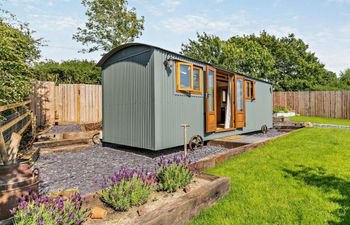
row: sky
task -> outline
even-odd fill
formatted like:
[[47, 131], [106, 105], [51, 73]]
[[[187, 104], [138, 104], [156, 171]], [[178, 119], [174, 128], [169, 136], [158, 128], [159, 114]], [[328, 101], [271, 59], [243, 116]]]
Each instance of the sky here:
[[[325, 64], [327, 69], [337, 73], [350, 67], [350, 0], [220, 0], [129, 0], [128, 7], [135, 7], [139, 16], [145, 16], [144, 30], [142, 36], [134, 41], [155, 45], [179, 53], [182, 43], [187, 43], [189, 39], [196, 39], [196, 32], [213, 34], [225, 39], [235, 35], [258, 34], [263, 30], [280, 37], [293, 33], [310, 45], [310, 51], [315, 52], [321, 62]], [[28, 22], [31, 28], [37, 32], [33, 35], [38, 38], [44, 38], [47, 46], [42, 47], [42, 59], [52, 59], [58, 61], [70, 59], [87, 59], [98, 61], [104, 52], [98, 52], [86, 54], [77, 52], [82, 48], [81, 44], [72, 39], [72, 35], [76, 32], [78, 26], [82, 27], [87, 19], [85, 15], [85, 9], [81, 4], [81, 0], [1, 0], [4, 8], [15, 14], [22, 22]]]

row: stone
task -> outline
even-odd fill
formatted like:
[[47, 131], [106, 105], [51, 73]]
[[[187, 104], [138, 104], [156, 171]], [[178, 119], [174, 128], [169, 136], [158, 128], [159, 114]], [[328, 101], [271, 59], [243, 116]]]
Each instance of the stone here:
[[107, 211], [105, 209], [98, 207], [93, 207], [91, 211], [91, 212], [90, 218], [93, 219], [105, 219], [107, 215]]
[[304, 127], [313, 127], [313, 124], [310, 122], [304, 122]]
[[143, 205], [142, 204], [139, 208], [138, 206], [137, 212], [138, 216], [140, 216], [144, 215], [145, 211], [145, 209]]
[[183, 190], [186, 194], [187, 193], [190, 192], [191, 188], [190, 185], [186, 185]]

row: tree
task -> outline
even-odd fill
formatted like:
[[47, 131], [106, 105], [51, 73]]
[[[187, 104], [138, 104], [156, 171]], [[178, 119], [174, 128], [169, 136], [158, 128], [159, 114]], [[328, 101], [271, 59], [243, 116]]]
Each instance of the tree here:
[[35, 63], [34, 68], [36, 79], [46, 81], [53, 81], [58, 84], [59, 83], [63, 83], [70, 84], [74, 83], [95, 84], [101, 84], [101, 68], [97, 67], [94, 61], [82, 60], [69, 60], [61, 62], [61, 63], [50, 60], [43, 62]]
[[339, 80], [341, 84], [348, 86], [350, 86], [350, 68], [349, 68], [345, 70], [340, 73], [340, 77]]
[[144, 21], [144, 17], [137, 18], [135, 7], [128, 10], [127, 6], [128, 0], [82, 0], [82, 4], [87, 8], [86, 15], [88, 16], [88, 20], [85, 24], [84, 28], [79, 27], [77, 33], [73, 35], [73, 39], [89, 47], [82, 50], [82, 52], [87, 53], [102, 50], [106, 52], [122, 44], [129, 42], [133, 42], [135, 38], [139, 37], [142, 33]]
[[21, 101], [27, 97], [31, 91], [31, 81], [33, 77], [33, 72], [30, 66], [32, 63], [40, 57], [40, 52], [39, 47], [42, 43], [42, 39], [34, 39], [32, 35], [33, 31], [29, 29], [28, 24], [19, 22], [14, 15], [11, 14], [6, 11], [0, 9], [0, 105]]
[[268, 50], [260, 45], [256, 42], [248, 39], [245, 37], [234, 36], [236, 37], [232, 37], [225, 42], [224, 49], [224, 62], [222, 66], [226, 67], [231, 70], [240, 72], [245, 74], [249, 74], [250, 76], [266, 80], [270, 80], [274, 77], [276, 73], [275, 64], [275, 60]]
[[245, 37], [235, 36], [226, 41], [222, 40], [218, 37], [213, 35], [209, 35], [205, 33], [201, 34], [197, 34], [197, 40], [192, 40], [190, 39], [188, 44], [182, 44], [181, 53], [187, 56], [219, 66], [235, 71], [248, 74], [254, 77], [265, 79], [273, 76], [276, 71], [274, 68], [274, 59], [270, 52], [255, 41], [249, 40]]
[[197, 40], [193, 40], [189, 39], [189, 43], [187, 44], [182, 44], [181, 51], [180, 53], [192, 58], [194, 58], [200, 60], [217, 65], [222, 65], [223, 63], [224, 57], [223, 53], [224, 49], [223, 47], [224, 43], [219, 37], [212, 35], [208, 35], [205, 33], [201, 34], [197, 33]]
[[326, 70], [324, 64], [321, 63], [314, 53], [309, 51], [309, 46], [300, 39], [296, 38], [294, 34], [291, 34], [286, 37], [279, 38], [264, 31], [259, 34], [261, 35], [237, 36], [232, 37], [227, 40], [222, 40], [218, 37], [205, 34], [201, 35], [197, 34], [197, 40], [189, 40], [189, 44], [182, 44], [182, 53], [188, 56], [196, 58], [200, 60], [212, 62], [214, 64], [255, 77], [268, 80], [274, 84], [275, 90], [282, 91], [289, 91], [312, 90], [322, 86], [337, 86], [337, 80], [336, 73]]
[[296, 38], [294, 34], [290, 34], [286, 37], [278, 38], [276, 36], [268, 34], [265, 30], [258, 36], [250, 34], [249, 39], [256, 41], [269, 50], [274, 57], [276, 62], [277, 75], [273, 80], [276, 90], [294, 91], [307, 90], [312, 90], [315, 85], [329, 85], [328, 81], [331, 80], [336, 81], [336, 74], [325, 69], [324, 64], [321, 63], [314, 53], [309, 51], [309, 47], [303, 40]]

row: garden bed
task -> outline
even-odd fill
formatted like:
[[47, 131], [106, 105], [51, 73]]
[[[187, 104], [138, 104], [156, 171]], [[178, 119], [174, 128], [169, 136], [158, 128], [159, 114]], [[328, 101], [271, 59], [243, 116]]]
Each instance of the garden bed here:
[[[103, 147], [98, 145], [75, 152], [55, 153], [41, 155], [35, 166], [40, 169], [41, 182], [40, 187], [41, 193], [48, 193], [69, 188], [76, 188], [80, 190], [82, 194], [92, 193], [100, 189], [100, 184], [104, 176], [110, 176], [112, 171], [116, 171], [123, 167], [127, 167], [131, 169], [140, 168], [154, 169], [162, 154], [166, 159], [183, 154], [183, 148], [179, 148], [158, 152], [144, 151], [120, 147], [118, 148]], [[248, 147], [230, 149], [220, 146], [204, 146], [203, 148], [193, 151], [189, 151], [189, 162], [194, 163], [200, 161], [200, 164], [203, 164], [203, 160], [207, 160], [211, 157], [223, 157], [220, 155], [225, 153], [230, 157], [236, 154], [246, 151]], [[284, 133], [272, 129], [266, 134], [259, 133], [253, 134], [250, 136], [263, 137], [278, 137]], [[200, 166], [199, 168], [205, 169], [208, 166]], [[211, 166], [216, 164], [209, 163]]]
[[185, 224], [196, 216], [199, 212], [213, 204], [229, 192], [230, 188], [230, 180], [227, 178], [219, 177], [211, 175], [198, 175], [190, 185], [190, 190], [187, 194], [183, 190], [179, 190], [175, 193], [155, 192], [151, 194], [147, 203], [139, 207], [134, 207], [125, 212], [116, 212], [102, 203], [96, 194], [92, 194], [85, 196], [89, 206], [93, 207], [97, 206], [107, 210], [107, 216], [104, 220], [98, 219], [89, 219], [85, 224], [121, 224], [125, 225], [130, 224], [136, 225], [137, 224], [143, 225], [150, 224], [161, 224], [165, 225], [169, 224]]

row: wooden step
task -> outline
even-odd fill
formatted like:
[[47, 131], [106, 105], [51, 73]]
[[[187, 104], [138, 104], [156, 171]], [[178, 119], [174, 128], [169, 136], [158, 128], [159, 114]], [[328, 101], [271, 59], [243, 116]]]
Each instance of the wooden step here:
[[63, 146], [59, 146], [46, 148], [40, 148], [40, 154], [44, 154], [57, 153], [69, 152], [78, 151], [83, 149], [90, 148], [91, 146], [91, 144], [72, 144], [74, 145]]
[[80, 131], [76, 131], [74, 132], [56, 133], [47, 133], [38, 135], [37, 137], [40, 142], [44, 141], [55, 140], [67, 139], [86, 138], [91, 138], [96, 134], [100, 132], [98, 131], [84, 131], [86, 132]]
[[33, 143], [33, 146], [36, 148], [45, 148], [56, 147], [67, 146], [77, 144], [89, 144], [93, 141], [92, 140], [91, 138], [70, 138], [72, 139], [67, 139], [53, 140], [37, 142]]

